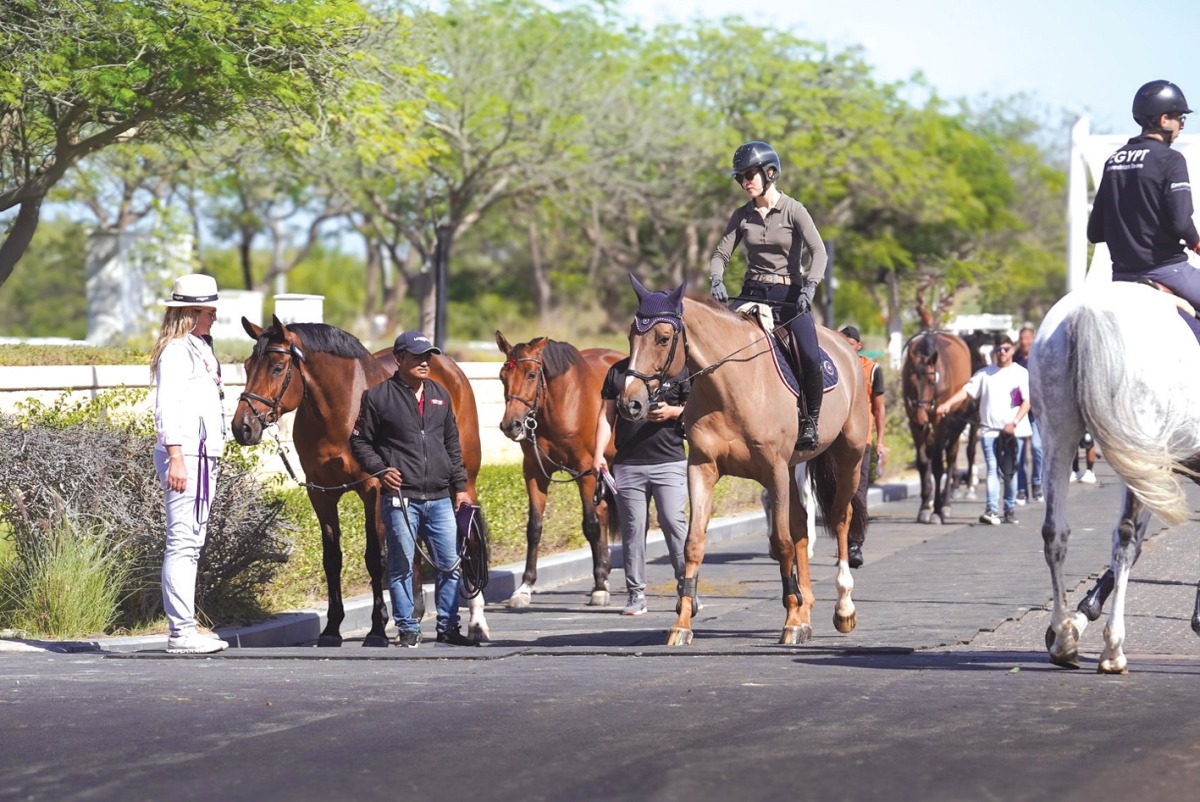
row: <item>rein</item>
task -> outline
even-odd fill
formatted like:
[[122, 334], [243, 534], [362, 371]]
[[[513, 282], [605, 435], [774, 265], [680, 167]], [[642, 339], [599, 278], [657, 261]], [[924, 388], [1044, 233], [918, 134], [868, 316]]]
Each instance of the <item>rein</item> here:
[[[538, 427], [537, 416], [539, 412], [545, 386], [544, 365], [540, 359], [532, 357], [509, 358], [513, 366], [521, 362], [533, 362], [537, 367], [537, 385], [533, 401], [514, 394], [505, 394], [505, 401], [519, 401], [527, 406], [528, 410], [520, 423], [532, 445], [535, 458], [542, 473], [550, 482], [560, 483], [575, 482], [582, 478], [595, 473], [595, 469], [578, 472], [556, 461], [547, 453], [543, 455], [541, 447], [538, 443], [536, 431]], [[552, 474], [561, 470], [569, 475], [570, 479], [555, 479]], [[554, 467], [555, 471], [547, 471], [543, 458]]]

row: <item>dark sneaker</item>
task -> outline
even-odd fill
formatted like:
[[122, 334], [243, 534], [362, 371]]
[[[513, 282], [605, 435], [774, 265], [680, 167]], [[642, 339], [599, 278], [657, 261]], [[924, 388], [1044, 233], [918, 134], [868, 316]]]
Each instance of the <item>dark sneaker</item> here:
[[436, 642], [457, 646], [479, 646], [479, 642], [465, 636], [461, 633], [459, 628], [456, 628], [437, 633]]
[[1032, 501], [1036, 503], [1044, 503], [1044, 498], [1043, 494], [1042, 489], [1039, 485], [1034, 485], [1032, 492]]
[[1027, 502], [1027, 496], [1026, 491], [1022, 490], [1017, 492], [1016, 501], [1017, 505], [1024, 506]]
[[1005, 510], [1003, 517], [1003, 524], [1017, 524], [1018, 522], [1016, 517], [1015, 510]]
[[391, 640], [391, 644], [406, 648], [417, 648], [421, 640], [421, 632], [418, 630], [401, 632]]
[[855, 569], [861, 567], [864, 561], [862, 550], [862, 544], [857, 542], [852, 542], [849, 544], [848, 557], [848, 564], [850, 568]]
[[1000, 525], [1001, 521], [1000, 517], [994, 512], [989, 510], [979, 517], [979, 522], [983, 524], [996, 525]]

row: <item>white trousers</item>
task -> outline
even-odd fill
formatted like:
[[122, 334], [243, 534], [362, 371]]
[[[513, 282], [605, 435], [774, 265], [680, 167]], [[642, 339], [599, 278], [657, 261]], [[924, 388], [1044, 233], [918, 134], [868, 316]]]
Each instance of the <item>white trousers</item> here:
[[165, 491], [166, 541], [161, 577], [164, 610], [168, 620], [171, 636], [176, 637], [196, 628], [195, 611], [195, 590], [199, 553], [205, 542], [209, 505], [216, 488], [219, 461], [214, 457], [205, 458], [207, 465], [207, 488], [202, 483], [200, 458], [193, 455], [186, 456], [187, 486], [183, 492], [177, 492], [166, 488], [169, 459], [164, 449], [155, 449], [155, 466], [161, 483]]

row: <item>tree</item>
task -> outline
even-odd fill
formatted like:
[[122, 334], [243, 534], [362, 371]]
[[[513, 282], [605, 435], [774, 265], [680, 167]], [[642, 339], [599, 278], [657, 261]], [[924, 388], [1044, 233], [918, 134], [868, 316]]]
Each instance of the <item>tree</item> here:
[[82, 157], [119, 143], [151, 136], [190, 137], [238, 117], [247, 110], [277, 109], [292, 114], [290, 128], [274, 135], [294, 139], [321, 133], [321, 95], [331, 92], [363, 31], [366, 15], [354, 0], [294, 0], [285, 4], [265, 0], [3, 0], [0, 13], [0, 213], [16, 208], [0, 246], [0, 287], [6, 281], [32, 239], [46, 194]]

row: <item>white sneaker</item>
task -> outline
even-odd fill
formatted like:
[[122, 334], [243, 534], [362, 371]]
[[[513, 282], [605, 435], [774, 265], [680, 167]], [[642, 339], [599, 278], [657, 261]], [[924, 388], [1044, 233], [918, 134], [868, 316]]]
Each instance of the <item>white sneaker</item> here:
[[1085, 470], [1079, 477], [1079, 482], [1082, 483], [1093, 484], [1097, 482], [1096, 478], [1092, 470]]
[[190, 630], [179, 635], [168, 637], [167, 654], [210, 654], [225, 650], [229, 644], [225, 641], [218, 638], [202, 635], [194, 630]]
[[1078, 482], [1079, 478], [1079, 473], [1072, 472], [1069, 476], [1069, 483], [1074, 483]]

